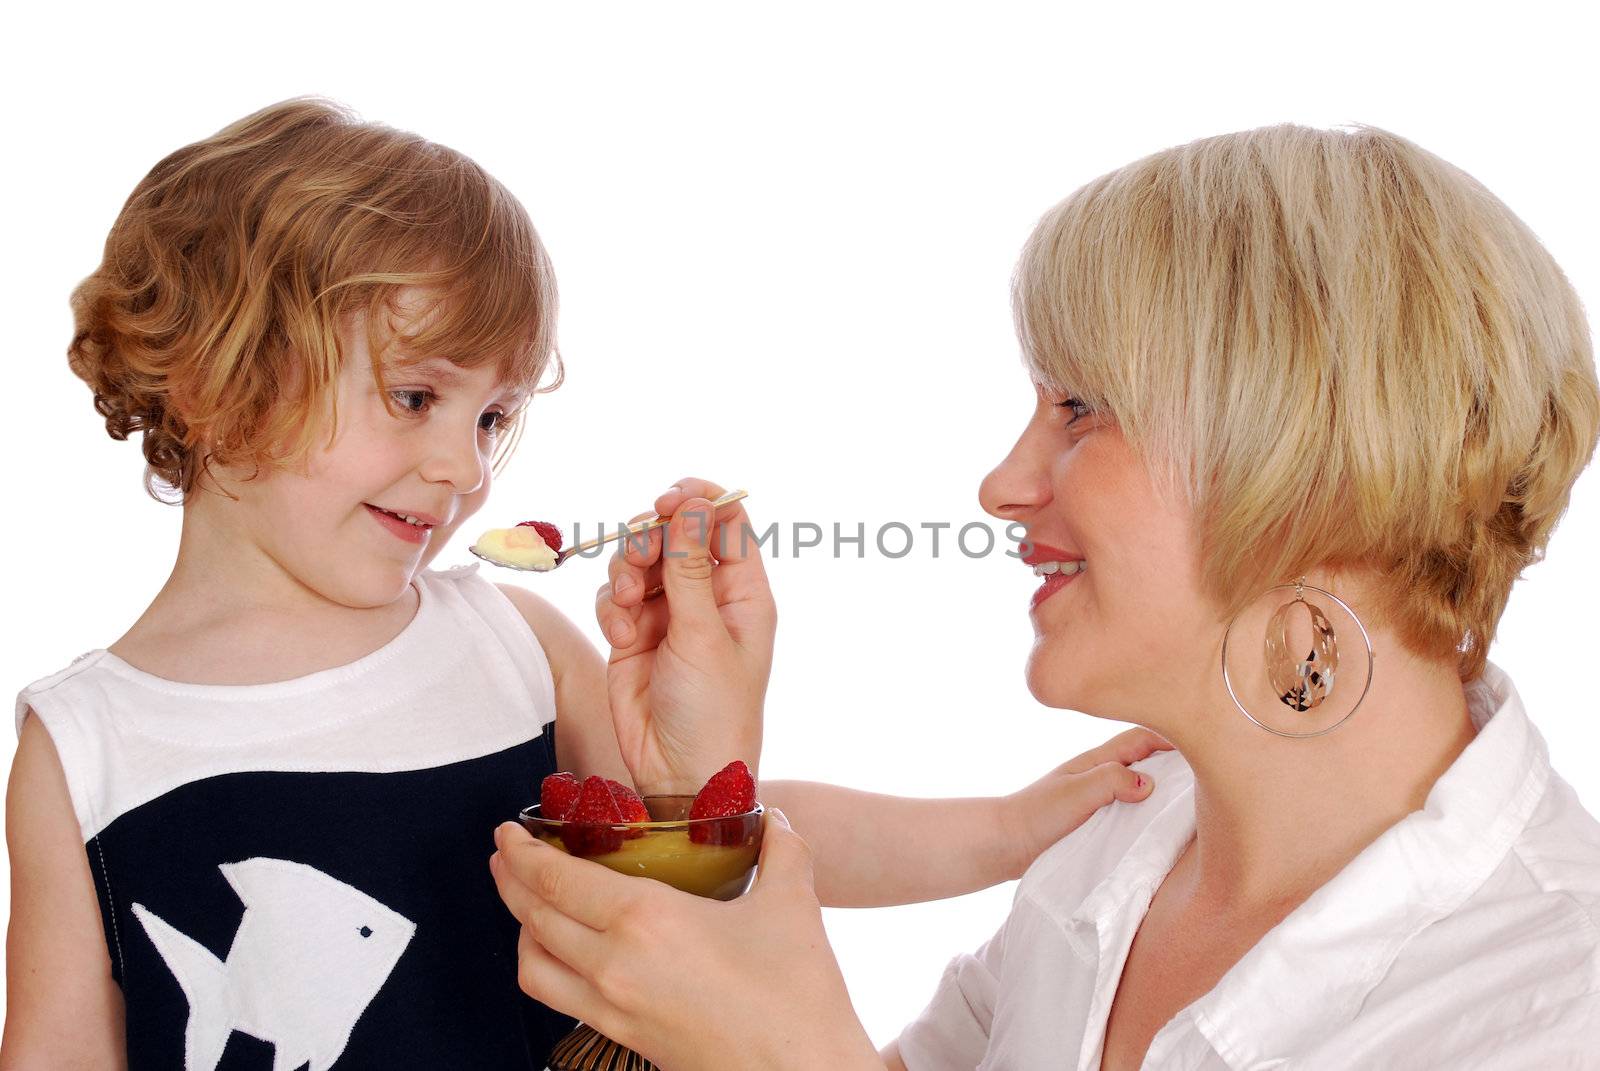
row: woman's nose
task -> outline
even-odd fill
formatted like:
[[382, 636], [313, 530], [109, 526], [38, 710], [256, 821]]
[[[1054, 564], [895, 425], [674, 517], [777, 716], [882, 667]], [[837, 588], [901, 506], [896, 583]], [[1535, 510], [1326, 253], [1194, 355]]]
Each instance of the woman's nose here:
[[1051, 499], [1047, 467], [1037, 451], [1029, 433], [1025, 431], [1009, 453], [981, 482], [979, 494], [981, 506], [991, 516], [1010, 521], [1022, 519], [1045, 505]]

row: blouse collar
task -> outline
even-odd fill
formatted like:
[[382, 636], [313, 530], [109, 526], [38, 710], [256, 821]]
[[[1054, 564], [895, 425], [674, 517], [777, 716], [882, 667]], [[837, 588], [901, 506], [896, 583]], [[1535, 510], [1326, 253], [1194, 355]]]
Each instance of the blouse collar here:
[[[1406, 942], [1425, 927], [1458, 908], [1492, 874], [1528, 822], [1551, 777], [1547, 750], [1507, 675], [1490, 662], [1481, 677], [1465, 687], [1470, 717], [1479, 732], [1432, 787], [1423, 806], [1393, 825], [1270, 931], [1225, 974], [1213, 989], [1183, 1010], [1223, 1058], [1239, 1066], [1285, 1058], [1352, 1019]], [[1122, 961], [1106, 948], [1084, 946], [1091, 929], [1097, 946], [1117, 927], [1105, 924], [1128, 911], [1141, 910], [1195, 832], [1194, 788], [1190, 771], [1187, 785], [1152, 820], [1114, 870], [1078, 906], [1069, 935], [1079, 953], [1107, 974]], [[1091, 1014], [1104, 1015], [1113, 987], [1101, 980]]]

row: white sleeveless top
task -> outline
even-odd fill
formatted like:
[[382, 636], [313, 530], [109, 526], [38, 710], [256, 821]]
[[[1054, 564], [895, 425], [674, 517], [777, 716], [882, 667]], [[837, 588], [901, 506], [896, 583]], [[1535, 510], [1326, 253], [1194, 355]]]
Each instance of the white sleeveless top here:
[[147, 674], [105, 650], [92, 651], [17, 696], [17, 727], [31, 708], [59, 752], [95, 882], [114, 976], [125, 993], [130, 1068], [247, 1066], [300, 1067], [455, 1066], [541, 1068], [548, 1049], [571, 1022], [522, 996], [515, 981], [517, 926], [498, 899], [487, 866], [494, 827], [536, 799], [539, 781], [554, 769], [554, 683], [544, 651], [520, 613], [497, 588], [471, 566], [418, 576], [419, 605], [412, 623], [382, 648], [350, 664], [270, 685], [225, 686], [178, 683]]

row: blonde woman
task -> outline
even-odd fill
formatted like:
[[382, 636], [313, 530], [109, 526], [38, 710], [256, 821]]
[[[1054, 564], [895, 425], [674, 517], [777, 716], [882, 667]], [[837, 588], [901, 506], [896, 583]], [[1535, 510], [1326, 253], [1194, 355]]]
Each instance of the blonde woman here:
[[[1600, 405], [1586, 325], [1571, 286], [1526, 226], [1473, 179], [1402, 138], [1368, 127], [1346, 132], [1279, 126], [1202, 140], [1150, 156], [1090, 183], [1047, 214], [1026, 245], [1015, 280], [1015, 311], [1035, 402], [1021, 439], [980, 490], [987, 512], [1026, 525], [1044, 581], [1035, 597], [1028, 684], [1044, 704], [1147, 725], [1177, 747], [1138, 763], [1157, 783], [1144, 805], [1112, 804], [1035, 861], [994, 939], [951, 963], [925, 1012], [879, 1055], [852, 1013], [810, 890], [808, 848], [778, 815], [769, 822], [762, 877], [744, 901], [717, 905], [624, 879], [503, 830], [496, 870], [502, 895], [523, 924], [521, 984], [672, 1068], [906, 1068], [1593, 1067], [1600, 1028], [1600, 827], [1556, 772], [1511, 680], [1485, 658], [1513, 582], [1542, 552], [1595, 445]], [[827, 830], [800, 829], [821, 858]]]

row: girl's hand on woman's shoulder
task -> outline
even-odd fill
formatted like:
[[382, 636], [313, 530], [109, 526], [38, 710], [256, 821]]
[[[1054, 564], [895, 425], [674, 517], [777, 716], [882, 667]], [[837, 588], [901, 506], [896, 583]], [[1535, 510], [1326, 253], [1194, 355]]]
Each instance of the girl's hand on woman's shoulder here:
[[624, 539], [610, 564], [609, 581], [597, 592], [596, 617], [612, 647], [607, 674], [611, 710], [622, 755], [640, 792], [696, 793], [711, 775], [736, 758], [756, 769], [760, 757], [762, 711], [772, 660], [776, 607], [748, 517], [738, 501], [712, 513], [710, 505], [725, 489], [702, 479], [685, 478], [655, 501], [657, 515], [673, 517], [669, 525], [651, 532], [648, 539]]
[[1146, 799], [1155, 786], [1150, 774], [1130, 769], [1128, 765], [1161, 750], [1171, 750], [1173, 745], [1157, 734], [1145, 728], [1132, 728], [1066, 762], [1043, 777], [1000, 801], [1003, 819], [1021, 853], [1013, 868], [1018, 876], [1038, 855], [1079, 827], [1102, 807], [1116, 800], [1136, 802]]

